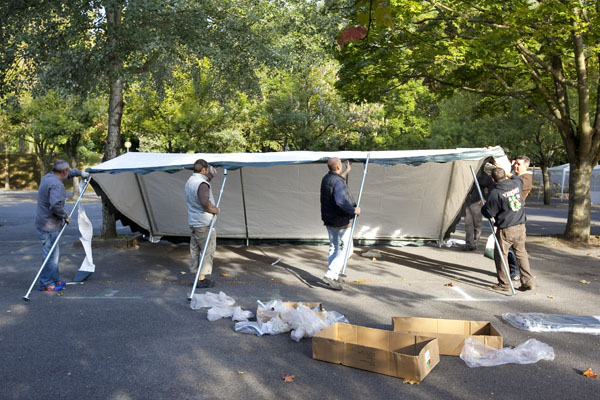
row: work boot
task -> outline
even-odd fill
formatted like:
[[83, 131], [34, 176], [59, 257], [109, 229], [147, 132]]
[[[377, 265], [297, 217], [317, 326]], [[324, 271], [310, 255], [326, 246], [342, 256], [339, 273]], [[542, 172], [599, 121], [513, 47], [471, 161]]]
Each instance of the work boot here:
[[202, 280], [199, 280], [196, 287], [199, 288], [211, 288], [215, 286], [215, 281], [206, 278]]
[[491, 287], [492, 290], [503, 291], [510, 291], [510, 286], [506, 285], [497, 284]]
[[536, 287], [532, 284], [528, 285], [522, 285], [517, 289], [520, 291], [528, 291], [536, 289], [534, 288]]

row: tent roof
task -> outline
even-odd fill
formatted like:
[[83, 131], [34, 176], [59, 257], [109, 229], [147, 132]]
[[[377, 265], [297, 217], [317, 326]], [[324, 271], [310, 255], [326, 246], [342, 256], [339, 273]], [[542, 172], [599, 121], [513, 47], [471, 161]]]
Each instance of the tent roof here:
[[447, 162], [459, 160], [478, 160], [489, 157], [500, 157], [505, 156], [503, 149], [498, 146], [491, 148], [472, 148], [433, 150], [379, 151], [348, 151], [330, 152], [300, 151], [257, 153], [228, 153], [224, 154], [202, 153], [189, 154], [128, 152], [120, 156], [87, 169], [90, 173], [111, 173], [132, 172], [143, 174], [155, 171], [165, 171], [174, 172], [184, 169], [193, 169], [193, 165], [196, 160], [202, 158], [212, 165], [233, 170], [248, 166], [257, 167], [265, 167], [273, 165], [324, 163], [332, 157], [359, 162], [365, 161], [370, 154], [370, 162], [386, 166], [402, 164], [418, 165], [427, 162]]

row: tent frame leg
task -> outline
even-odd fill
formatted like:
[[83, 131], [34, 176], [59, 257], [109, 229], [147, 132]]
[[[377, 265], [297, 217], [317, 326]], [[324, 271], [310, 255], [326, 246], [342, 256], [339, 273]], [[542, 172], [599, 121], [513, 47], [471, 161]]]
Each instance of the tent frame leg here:
[[[349, 249], [353, 243], [353, 234], [356, 222], [358, 215], [354, 215], [351, 227], [350, 235], [348, 243], [346, 247], [345, 255], [341, 275], [345, 275], [346, 268], [348, 259], [348, 255]], [[364, 185], [365, 180], [367, 172], [369, 160], [370, 160], [370, 153], [368, 153], [365, 161], [363, 174], [361, 184], [357, 201], [357, 207], [359, 207]]]

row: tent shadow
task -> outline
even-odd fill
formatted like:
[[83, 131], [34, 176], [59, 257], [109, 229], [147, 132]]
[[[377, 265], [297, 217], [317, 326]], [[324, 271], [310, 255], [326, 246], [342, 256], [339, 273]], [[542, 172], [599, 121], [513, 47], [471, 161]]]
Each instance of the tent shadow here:
[[257, 247], [238, 247], [228, 246], [227, 249], [238, 256], [254, 261], [268, 265], [270, 265], [274, 268], [282, 269], [288, 272], [292, 276], [309, 288], [313, 288], [315, 285], [317, 286], [326, 287], [322, 284], [321, 279], [302, 269], [293, 266], [281, 261], [273, 265], [272, 257], [264, 253], [262, 255], [250, 250]]
[[[405, 252], [395, 248], [387, 248], [380, 250], [383, 256], [391, 261], [407, 267], [422, 271], [435, 274], [449, 279], [458, 280], [462, 283], [484, 288], [495, 283], [496, 274], [490, 271], [442, 261]], [[492, 277], [492, 281], [486, 280], [472, 276], [470, 273], [474, 273], [486, 275]]]

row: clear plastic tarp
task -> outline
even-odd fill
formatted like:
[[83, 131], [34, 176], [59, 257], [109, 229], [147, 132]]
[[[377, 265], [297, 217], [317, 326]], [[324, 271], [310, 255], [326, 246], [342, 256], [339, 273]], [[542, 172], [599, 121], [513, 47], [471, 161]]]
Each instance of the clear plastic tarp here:
[[600, 335], [600, 316], [579, 316], [536, 313], [505, 313], [501, 315], [506, 321], [515, 327], [521, 329], [534, 332], [560, 332], [583, 333], [596, 335]]
[[535, 363], [541, 360], [554, 360], [555, 355], [552, 347], [535, 339], [530, 339], [514, 348], [494, 349], [468, 337], [465, 341], [460, 357], [470, 368], [477, 367], [485, 367], [496, 366], [510, 363], [521, 364], [530, 364]]

